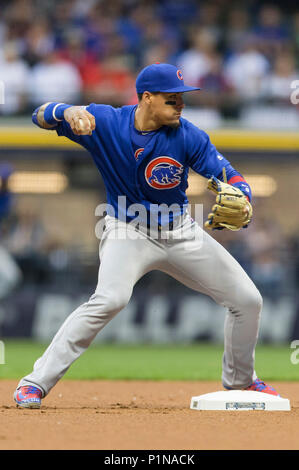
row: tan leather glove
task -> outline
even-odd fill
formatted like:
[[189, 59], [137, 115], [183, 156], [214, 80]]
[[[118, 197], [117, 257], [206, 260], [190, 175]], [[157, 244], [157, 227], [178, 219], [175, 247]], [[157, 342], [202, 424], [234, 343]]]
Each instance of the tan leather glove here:
[[217, 194], [216, 199], [216, 204], [212, 207], [212, 211], [208, 216], [208, 220], [204, 223], [205, 227], [212, 230], [216, 228], [220, 230], [226, 228], [233, 231], [237, 231], [248, 226], [252, 218], [252, 206], [242, 191], [235, 187], [225, 182], [223, 182], [213, 176], [208, 181], [207, 188]]

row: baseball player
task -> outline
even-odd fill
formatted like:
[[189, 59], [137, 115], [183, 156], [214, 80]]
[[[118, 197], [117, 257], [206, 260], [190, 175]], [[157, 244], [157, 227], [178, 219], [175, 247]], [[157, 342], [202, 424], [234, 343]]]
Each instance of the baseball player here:
[[[159, 270], [168, 274], [190, 288], [207, 295], [227, 309], [224, 330], [224, 345], [222, 383], [226, 389], [245, 389], [279, 395], [274, 389], [257, 378], [254, 367], [254, 353], [257, 340], [262, 301], [259, 291], [236, 260], [189, 215], [186, 192], [189, 167], [208, 179], [208, 188], [217, 193], [216, 202], [204, 226], [209, 229], [241, 230], [249, 224], [252, 216], [251, 191], [245, 180], [216, 149], [206, 133], [181, 116], [184, 107], [183, 93], [200, 89], [185, 85], [181, 71], [171, 64], [153, 64], [143, 69], [135, 80], [139, 104], [117, 108], [108, 105], [94, 104], [84, 107], [58, 103], [46, 103], [33, 112], [33, 122], [43, 128], [55, 130], [59, 136], [65, 136], [81, 145], [88, 150], [103, 178], [107, 194], [107, 212], [104, 229], [100, 244], [100, 263], [97, 287], [93, 295], [67, 318], [42, 356], [36, 361], [32, 372], [21, 379], [13, 396], [18, 406], [38, 409], [43, 399], [73, 363], [88, 347], [98, 333], [129, 301], [135, 284], [145, 274], [153, 270]], [[160, 210], [160, 206], [166, 208], [172, 207], [172, 211]], [[136, 215], [136, 206], [142, 215]]]

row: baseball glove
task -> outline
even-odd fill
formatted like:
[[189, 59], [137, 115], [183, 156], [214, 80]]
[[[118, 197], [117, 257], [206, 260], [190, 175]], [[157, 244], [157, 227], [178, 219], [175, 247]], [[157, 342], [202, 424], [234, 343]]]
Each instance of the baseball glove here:
[[[212, 208], [212, 212], [208, 215], [208, 219], [205, 223], [205, 227], [212, 230], [216, 229], [220, 230], [226, 228], [233, 231], [237, 231], [242, 228], [246, 228], [250, 222], [252, 217], [252, 206], [242, 191], [235, 187], [225, 182], [223, 182], [213, 176], [208, 181], [208, 188], [217, 194], [216, 199], [216, 203]], [[224, 172], [224, 179], [226, 180]]]

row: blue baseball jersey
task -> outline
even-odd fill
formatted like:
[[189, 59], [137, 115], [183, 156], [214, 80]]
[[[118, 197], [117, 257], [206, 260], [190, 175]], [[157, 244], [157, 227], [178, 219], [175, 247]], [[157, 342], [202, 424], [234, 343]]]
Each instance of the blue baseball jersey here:
[[[69, 124], [65, 121], [59, 122], [56, 128], [57, 134], [68, 138], [78, 143], [88, 150], [102, 176], [105, 186], [107, 195], [108, 211], [110, 205], [114, 210], [113, 216], [126, 221], [132, 220], [135, 216], [128, 212], [129, 205], [142, 204], [148, 211], [152, 210], [153, 205], [177, 205], [180, 213], [184, 212], [188, 204], [186, 193], [188, 186], [188, 173], [190, 168], [207, 179], [213, 175], [221, 178], [223, 167], [227, 168], [229, 176], [241, 175], [231, 167], [229, 162], [215, 147], [211, 142], [208, 135], [186, 119], [180, 117], [180, 126], [176, 128], [163, 126], [156, 131], [148, 132], [137, 131], [134, 126], [135, 112], [137, 105], [115, 108], [109, 105], [96, 104], [92, 103], [85, 108], [95, 117], [96, 127], [91, 136], [78, 136], [73, 133]], [[119, 208], [119, 196], [126, 196], [126, 207]], [[158, 219], [162, 226], [165, 221]]]

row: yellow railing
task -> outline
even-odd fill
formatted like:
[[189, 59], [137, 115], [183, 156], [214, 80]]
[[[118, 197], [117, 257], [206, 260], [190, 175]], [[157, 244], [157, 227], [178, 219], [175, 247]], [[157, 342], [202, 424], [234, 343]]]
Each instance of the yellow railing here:
[[49, 131], [38, 128], [32, 125], [27, 127], [0, 127], [0, 147], [23, 148], [30, 148], [34, 147], [39, 148], [71, 148], [81, 150], [79, 145], [64, 137], [59, 137], [55, 131], [49, 130]]
[[[289, 131], [291, 132], [265, 131], [230, 129], [221, 129], [208, 132], [212, 142], [219, 150], [278, 151], [299, 151], [299, 132]], [[71, 148], [79, 150], [80, 146], [66, 138], [62, 137], [58, 137], [55, 131], [48, 131], [36, 128], [32, 125], [27, 127], [0, 127], [0, 147], [23, 148], [33, 147], [48, 148]]]

